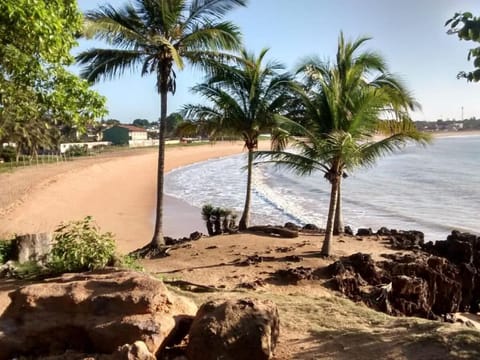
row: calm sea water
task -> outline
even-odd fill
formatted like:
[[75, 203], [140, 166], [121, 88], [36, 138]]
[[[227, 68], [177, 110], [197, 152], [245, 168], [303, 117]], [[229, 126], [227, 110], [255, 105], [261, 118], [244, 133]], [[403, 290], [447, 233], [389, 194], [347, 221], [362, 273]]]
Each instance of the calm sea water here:
[[[343, 181], [343, 207], [345, 223], [353, 227], [371, 227], [375, 230], [382, 226], [406, 230], [416, 229], [424, 232], [428, 240], [443, 240], [452, 229], [480, 233], [480, 136], [437, 138], [432, 145], [425, 147], [410, 145], [401, 152], [382, 159], [373, 168], [357, 170]], [[255, 168], [251, 220], [252, 224], [281, 224], [290, 220], [300, 224], [311, 223], [325, 228], [329, 202], [330, 186], [320, 172], [304, 178], [284, 169], [269, 165], [262, 165]], [[232, 209], [241, 214], [245, 195], [246, 171], [246, 155], [242, 155], [208, 161], [177, 169], [166, 176], [166, 193], [186, 201], [190, 204], [199, 207], [207, 203]]]

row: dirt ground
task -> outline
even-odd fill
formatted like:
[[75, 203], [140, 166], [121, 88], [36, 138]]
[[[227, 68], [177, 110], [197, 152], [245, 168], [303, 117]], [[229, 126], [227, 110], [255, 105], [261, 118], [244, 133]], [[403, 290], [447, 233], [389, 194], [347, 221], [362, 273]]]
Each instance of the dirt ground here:
[[[275, 301], [280, 311], [281, 333], [275, 359], [409, 359], [480, 359], [480, 331], [463, 325], [429, 321], [415, 318], [395, 318], [374, 311], [361, 304], [354, 303], [328, 288], [325, 278], [303, 281], [295, 285], [285, 285], [271, 275], [277, 270], [297, 267], [322, 268], [341, 256], [362, 252], [371, 254], [376, 259], [380, 259], [382, 254], [394, 251], [379, 237], [361, 238], [344, 236], [333, 240], [333, 258], [323, 259], [317, 255], [324, 237], [308, 235], [287, 239], [249, 234], [236, 234], [200, 239], [171, 250], [169, 258], [142, 261], [145, 270], [165, 281], [171, 290], [193, 299], [199, 305], [211, 298], [254, 297]], [[69, 163], [27, 168], [11, 173], [0, 174], [0, 233], [13, 233], [21, 230], [32, 231], [42, 224], [50, 226], [59, 224], [57, 217], [65, 221], [84, 214], [95, 214], [103, 231], [110, 230], [117, 234], [119, 249], [124, 252], [135, 249], [145, 244], [151, 234], [152, 225], [150, 219], [155, 191], [154, 175], [155, 154], [150, 150], [122, 154], [117, 158], [100, 158], [80, 160]], [[172, 168], [207, 159], [242, 152], [242, 145], [226, 144], [222, 146], [172, 149], [167, 155], [168, 167]], [[9, 303], [8, 293], [23, 283], [0, 280], [0, 315]], [[182, 214], [176, 218], [182, 224]]]
[[[370, 253], [376, 259], [382, 258], [382, 254], [394, 252], [383, 238], [374, 237], [364, 238], [345, 236], [334, 239], [334, 257], [327, 259], [319, 257], [319, 251], [323, 236], [303, 236], [293, 239], [286, 239], [248, 234], [239, 234], [207, 238], [185, 244], [171, 252], [171, 256], [161, 259], [142, 261], [143, 266], [150, 272], [163, 279], [173, 291], [192, 298], [199, 304], [211, 299], [235, 297], [253, 297], [273, 300], [280, 309], [281, 333], [275, 359], [371, 359], [375, 358], [394, 359], [480, 359], [480, 332], [461, 325], [430, 321], [414, 318], [395, 318], [372, 310], [361, 304], [354, 303], [326, 286], [326, 279], [302, 281], [296, 285], [287, 285], [278, 281], [272, 276], [275, 271], [282, 269], [302, 267], [315, 269], [325, 267], [339, 257], [359, 252]], [[187, 283], [212, 287], [211, 291], [198, 293], [199, 288]], [[244, 260], [261, 257], [263, 261], [246, 265]], [[297, 256], [296, 261], [285, 260], [290, 256]]]

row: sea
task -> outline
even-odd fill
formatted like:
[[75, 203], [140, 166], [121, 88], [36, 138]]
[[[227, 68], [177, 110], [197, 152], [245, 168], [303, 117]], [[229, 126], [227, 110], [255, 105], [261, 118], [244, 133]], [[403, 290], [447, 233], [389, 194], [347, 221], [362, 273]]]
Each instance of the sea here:
[[[433, 143], [425, 147], [410, 143], [400, 151], [380, 159], [373, 167], [359, 169], [351, 173], [342, 183], [343, 211], [345, 224], [357, 229], [361, 227], [376, 230], [381, 227], [402, 230], [418, 230], [424, 232], [426, 240], [443, 240], [453, 230], [480, 234], [480, 135], [461, 135], [434, 139]], [[271, 164], [259, 164], [254, 169], [251, 210], [251, 224], [280, 224], [292, 222], [302, 225], [309, 223], [325, 228], [329, 205], [330, 185], [320, 172], [305, 176], [300, 176], [284, 168]], [[241, 215], [245, 198], [246, 176], [246, 154], [205, 161], [176, 169], [167, 174], [165, 184], [165, 194], [184, 200], [192, 206], [201, 208], [205, 204], [228, 208]]]

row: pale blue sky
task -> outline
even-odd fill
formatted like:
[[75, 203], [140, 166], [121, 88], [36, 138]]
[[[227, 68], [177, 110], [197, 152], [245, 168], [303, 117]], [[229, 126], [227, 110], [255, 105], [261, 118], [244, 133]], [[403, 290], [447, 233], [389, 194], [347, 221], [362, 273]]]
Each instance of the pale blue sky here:
[[[249, 7], [233, 11], [228, 17], [242, 29], [246, 48], [257, 52], [264, 47], [270, 47], [269, 57], [285, 64], [288, 69], [293, 69], [302, 57], [316, 55], [325, 59], [334, 57], [339, 33], [342, 29], [347, 38], [356, 38], [361, 35], [374, 38], [367, 43], [366, 48], [380, 52], [386, 59], [392, 72], [399, 74], [406, 83], [422, 106], [422, 111], [413, 114], [414, 120], [432, 120], [452, 118], [460, 119], [463, 105], [465, 118], [473, 116], [480, 117], [480, 85], [456, 79], [456, 74], [461, 70], [469, 70], [473, 65], [466, 60], [468, 50], [475, 43], [459, 41], [457, 37], [446, 35], [445, 21], [457, 11], [469, 11], [480, 15], [480, 2], [475, 0], [270, 0], [250, 0]], [[124, 122], [130, 122], [137, 118], [145, 118], [151, 121], [158, 119], [159, 101], [155, 88], [155, 80], [153, 76], [143, 78], [137, 73], [126, 73], [121, 79], [100, 82], [94, 88], [107, 98], [108, 118], [114, 118]], [[169, 113], [178, 110], [186, 103], [199, 101], [188, 89], [202, 80], [202, 74], [188, 68], [177, 74], [177, 93], [169, 98]], [[106, 1], [78, 0], [81, 10], [93, 9]], [[107, 46], [96, 42], [82, 41], [74, 53], [91, 47]], [[109, 0], [110, 5], [118, 6], [126, 0]]]

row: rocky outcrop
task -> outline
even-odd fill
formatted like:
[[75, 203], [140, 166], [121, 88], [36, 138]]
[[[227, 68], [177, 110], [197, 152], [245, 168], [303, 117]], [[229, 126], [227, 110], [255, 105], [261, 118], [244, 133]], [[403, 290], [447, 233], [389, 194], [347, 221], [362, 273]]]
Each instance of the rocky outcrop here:
[[141, 341], [145, 343], [148, 351], [154, 354], [162, 347], [164, 341], [176, 325], [176, 317], [184, 314], [194, 315], [196, 308], [193, 303], [169, 293], [161, 281], [142, 273], [112, 269], [94, 272], [78, 274], [68, 274], [36, 284], [24, 286], [10, 293], [11, 303], [0, 318], [0, 359], [4, 360], [23, 355], [37, 357], [45, 355], [63, 354], [67, 349], [84, 353], [112, 354], [121, 346]]
[[221, 359], [254, 360], [271, 359], [279, 336], [279, 319], [277, 307], [270, 300], [239, 299], [241, 300], [213, 301], [207, 302], [201, 306], [194, 320], [189, 333], [189, 342], [187, 348], [187, 356], [189, 360], [212, 360]]
[[334, 287], [344, 293], [353, 300], [365, 302], [369, 306], [392, 315], [398, 315], [417, 316], [431, 319], [452, 312], [462, 311], [462, 281], [459, 269], [447, 260], [439, 257], [423, 254], [395, 255], [389, 255], [389, 260], [376, 262], [367, 254], [358, 253], [340, 260], [329, 266]]
[[393, 248], [399, 250], [417, 250], [421, 249], [424, 243], [424, 233], [420, 231], [415, 230], [411, 230], [405, 231], [403, 230], [389, 229], [385, 227], [381, 227], [376, 233], [376, 235], [383, 236], [388, 238]]
[[464, 311], [475, 313], [480, 312], [480, 237], [469, 233], [462, 233], [458, 231], [452, 231], [445, 241], [429, 242], [423, 246], [424, 250], [429, 253], [446, 259], [455, 265], [458, 270], [462, 285], [462, 298], [460, 308]]

